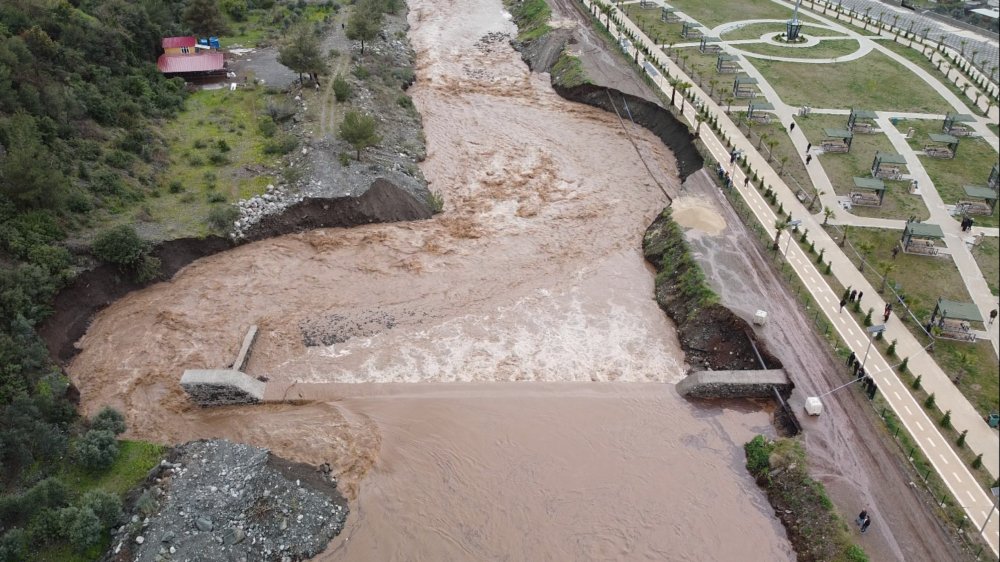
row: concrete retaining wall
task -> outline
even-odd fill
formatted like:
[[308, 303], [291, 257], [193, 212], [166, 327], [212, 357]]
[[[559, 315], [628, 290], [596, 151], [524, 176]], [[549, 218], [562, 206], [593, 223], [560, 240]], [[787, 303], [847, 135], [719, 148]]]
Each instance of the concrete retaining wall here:
[[181, 385], [188, 394], [192, 401], [202, 406], [213, 406], [237, 404], [254, 404], [263, 401], [266, 384], [236, 370], [216, 369], [218, 370], [185, 370], [181, 380]]
[[705, 371], [693, 372], [677, 384], [677, 390], [683, 396], [691, 398], [773, 398], [772, 388], [776, 387], [781, 395], [787, 397], [794, 386], [783, 369], [766, 370]]

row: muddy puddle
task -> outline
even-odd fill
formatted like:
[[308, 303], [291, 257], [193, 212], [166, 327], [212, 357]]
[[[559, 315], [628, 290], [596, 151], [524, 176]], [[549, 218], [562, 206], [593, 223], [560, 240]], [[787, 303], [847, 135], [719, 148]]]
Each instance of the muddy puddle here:
[[[315, 231], [258, 242], [197, 261], [170, 280], [126, 297], [96, 316], [68, 370], [80, 389], [84, 411], [92, 413], [108, 403], [126, 411], [132, 437], [171, 443], [201, 437], [225, 437], [267, 447], [291, 460], [335, 464], [354, 508], [349, 530], [323, 558], [341, 560], [579, 559], [780, 560], [793, 558], [782, 530], [743, 469], [741, 443], [768, 426], [766, 414], [732, 410], [699, 410], [678, 397], [672, 385], [686, 370], [673, 327], [652, 299], [652, 275], [639, 250], [644, 229], [667, 200], [645, 169], [614, 115], [559, 99], [543, 75], [531, 75], [507, 41], [513, 29], [498, 0], [410, 1], [411, 36], [418, 54], [418, 81], [410, 91], [423, 116], [429, 153], [422, 171], [445, 202], [445, 212], [429, 221]], [[247, 372], [266, 376], [293, 404], [205, 411], [189, 407], [177, 383], [184, 368], [227, 367], [250, 324], [261, 329]], [[656, 137], [638, 128], [630, 131], [662, 184], [676, 193], [679, 183], [673, 158]], [[725, 528], [728, 541], [715, 540]]]

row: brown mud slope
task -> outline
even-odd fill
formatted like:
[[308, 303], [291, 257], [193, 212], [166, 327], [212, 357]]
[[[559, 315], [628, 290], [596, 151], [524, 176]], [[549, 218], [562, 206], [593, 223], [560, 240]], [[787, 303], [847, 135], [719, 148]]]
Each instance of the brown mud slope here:
[[[768, 368], [782, 368], [782, 363], [769, 352], [765, 344], [756, 340], [751, 327], [746, 321], [724, 306], [705, 300], [704, 295], [695, 285], [704, 284], [699, 272], [689, 270], [701, 267], [693, 261], [682, 231], [672, 218], [668, 208], [656, 218], [647, 230], [643, 240], [644, 257], [659, 271], [655, 283], [655, 298], [660, 306], [676, 324], [679, 340], [686, 355], [686, 362], [695, 370], [741, 370], [762, 368], [753, 349], [754, 344]], [[664, 263], [675, 264], [669, 272], [664, 271]]]
[[[151, 252], [163, 262], [159, 279], [146, 283], [138, 283], [122, 273], [116, 266], [104, 264], [80, 274], [72, 283], [58, 294], [53, 303], [54, 314], [40, 327], [39, 332], [46, 343], [50, 353], [61, 362], [68, 362], [78, 351], [74, 344], [84, 335], [94, 314], [133, 290], [139, 289], [163, 279], [170, 279], [180, 270], [195, 260], [231, 249], [234, 245], [229, 239], [215, 236], [200, 239], [188, 238], [167, 241], [157, 245]], [[284, 213], [267, 217], [247, 236], [251, 241], [323, 227], [347, 227], [373, 223], [429, 219], [433, 215], [428, 206], [404, 190], [385, 180], [379, 179], [361, 197], [347, 197], [307, 199], [287, 209]]]

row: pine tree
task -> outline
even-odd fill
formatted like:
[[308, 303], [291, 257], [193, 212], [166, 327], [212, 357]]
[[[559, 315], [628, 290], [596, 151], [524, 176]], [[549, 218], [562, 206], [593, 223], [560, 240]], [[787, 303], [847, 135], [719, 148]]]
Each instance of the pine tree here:
[[284, 43], [279, 49], [278, 62], [299, 74], [300, 81], [304, 72], [314, 78], [325, 70], [326, 66], [321, 53], [319, 40], [308, 25], [300, 25], [293, 29], [285, 39]]
[[355, 111], [348, 111], [340, 127], [340, 138], [353, 146], [357, 152], [357, 160], [360, 160], [361, 151], [365, 148], [376, 145], [381, 141], [381, 137], [376, 133], [376, 121], [374, 117]]
[[189, 0], [183, 14], [183, 22], [198, 36], [216, 36], [225, 34], [228, 30], [227, 21], [219, 7], [217, 0]]
[[361, 54], [364, 55], [365, 42], [374, 40], [378, 35], [381, 29], [383, 17], [380, 7], [374, 2], [369, 1], [367, 2], [360, 2], [355, 6], [353, 11], [347, 22], [346, 33], [347, 38], [360, 41], [361, 45]]

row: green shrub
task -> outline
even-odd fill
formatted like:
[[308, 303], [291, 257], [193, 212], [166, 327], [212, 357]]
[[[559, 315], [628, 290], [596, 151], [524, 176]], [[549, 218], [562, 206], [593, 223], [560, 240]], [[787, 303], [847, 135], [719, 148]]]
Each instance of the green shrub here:
[[338, 160], [343, 167], [349, 166], [352, 160], [352, 158], [349, 154], [341, 151], [338, 155]]
[[755, 478], [759, 478], [767, 474], [770, 468], [769, 461], [769, 456], [774, 447], [761, 435], [757, 435], [750, 441], [745, 444], [744, 447], [747, 460], [746, 465], [747, 469]]
[[225, 154], [218, 152], [214, 152], [209, 155], [209, 162], [213, 165], [217, 166], [221, 166], [227, 164], [229, 160]]
[[228, 152], [232, 149], [224, 139], [219, 139], [216, 144], [217, 148], [220, 153], [224, 153]]
[[21, 529], [16, 528], [6, 531], [0, 538], [0, 562], [19, 562], [28, 559], [28, 538], [26, 532]]
[[924, 401], [924, 407], [928, 409], [935, 407], [936, 401], [935, 394], [931, 393]]
[[[917, 390], [921, 388], [922, 379], [922, 375], [918, 375], [911, 384], [911, 388]], [[900, 368], [901, 371], [905, 371], [904, 365], [901, 363]], [[904, 362], [905, 364], [905, 359]]]
[[193, 144], [194, 148], [197, 149], [204, 149], [207, 147], [207, 143], [208, 142], [203, 139], [196, 139]]
[[981, 468], [982, 466], [982, 454], [978, 454], [971, 464], [972, 468], [977, 470]]
[[968, 431], [969, 430], [963, 430], [959, 436], [956, 442], [956, 445], [960, 448], [964, 448], [965, 446], [966, 438]]
[[208, 217], [208, 223], [215, 231], [226, 232], [233, 226], [235, 221], [239, 218], [240, 213], [238, 208], [233, 205], [215, 205], [209, 210]]
[[221, 203], [226, 202], [226, 197], [223, 193], [213, 192], [207, 195], [207, 201], [210, 203]]
[[81, 439], [76, 442], [75, 451], [76, 459], [86, 470], [95, 471], [103, 470], [113, 465], [118, 453], [118, 447], [115, 436], [112, 432], [104, 430], [89, 430]]
[[397, 104], [401, 107], [405, 109], [414, 109], [415, 106], [411, 97], [405, 94], [402, 94], [397, 97]]
[[277, 125], [270, 116], [260, 117], [258, 121], [258, 129], [263, 136], [268, 138], [273, 137], [277, 130]]
[[352, 70], [353, 75], [360, 80], [365, 80], [371, 75], [368, 69], [361, 65], [356, 65]]
[[433, 214], [439, 213], [443, 211], [444, 203], [443, 197], [438, 193], [434, 191], [428, 191], [427, 202]]
[[183, 183], [179, 180], [172, 180], [169, 185], [168, 188], [169, 193], [175, 194], [180, 193], [184, 191]]
[[333, 80], [333, 89], [336, 101], [343, 102], [350, 98], [351, 92], [350, 84], [340, 74]]
[[60, 510], [59, 515], [62, 532], [65, 539], [73, 545], [75, 549], [81, 552], [99, 544], [102, 540], [105, 529], [99, 517], [89, 508], [68, 507]]
[[947, 410], [944, 414], [940, 421], [940, 425], [944, 428], [948, 429], [952, 427], [951, 418], [951, 410]]
[[120, 498], [116, 495], [102, 490], [91, 490], [84, 494], [80, 502], [81, 509], [90, 509], [99, 519], [104, 527], [109, 527], [115, 525], [122, 519], [122, 503]]
[[135, 267], [139, 265], [149, 248], [147, 243], [140, 239], [133, 227], [126, 225], [120, 225], [100, 233], [95, 239], [91, 247], [93, 254], [98, 258], [106, 262], [124, 267]]
[[145, 255], [135, 270], [135, 279], [137, 282], [144, 283], [152, 280], [158, 277], [161, 272], [162, 263], [160, 259], [154, 256]]
[[264, 154], [275, 154], [282, 155], [287, 154], [294, 150], [298, 145], [298, 139], [291, 135], [281, 135], [280, 137], [270, 140], [264, 144], [263, 148]]
[[115, 435], [119, 435], [125, 432], [126, 428], [125, 418], [120, 412], [110, 407], [106, 406], [97, 414], [92, 418], [90, 426], [94, 430], [108, 431]]

